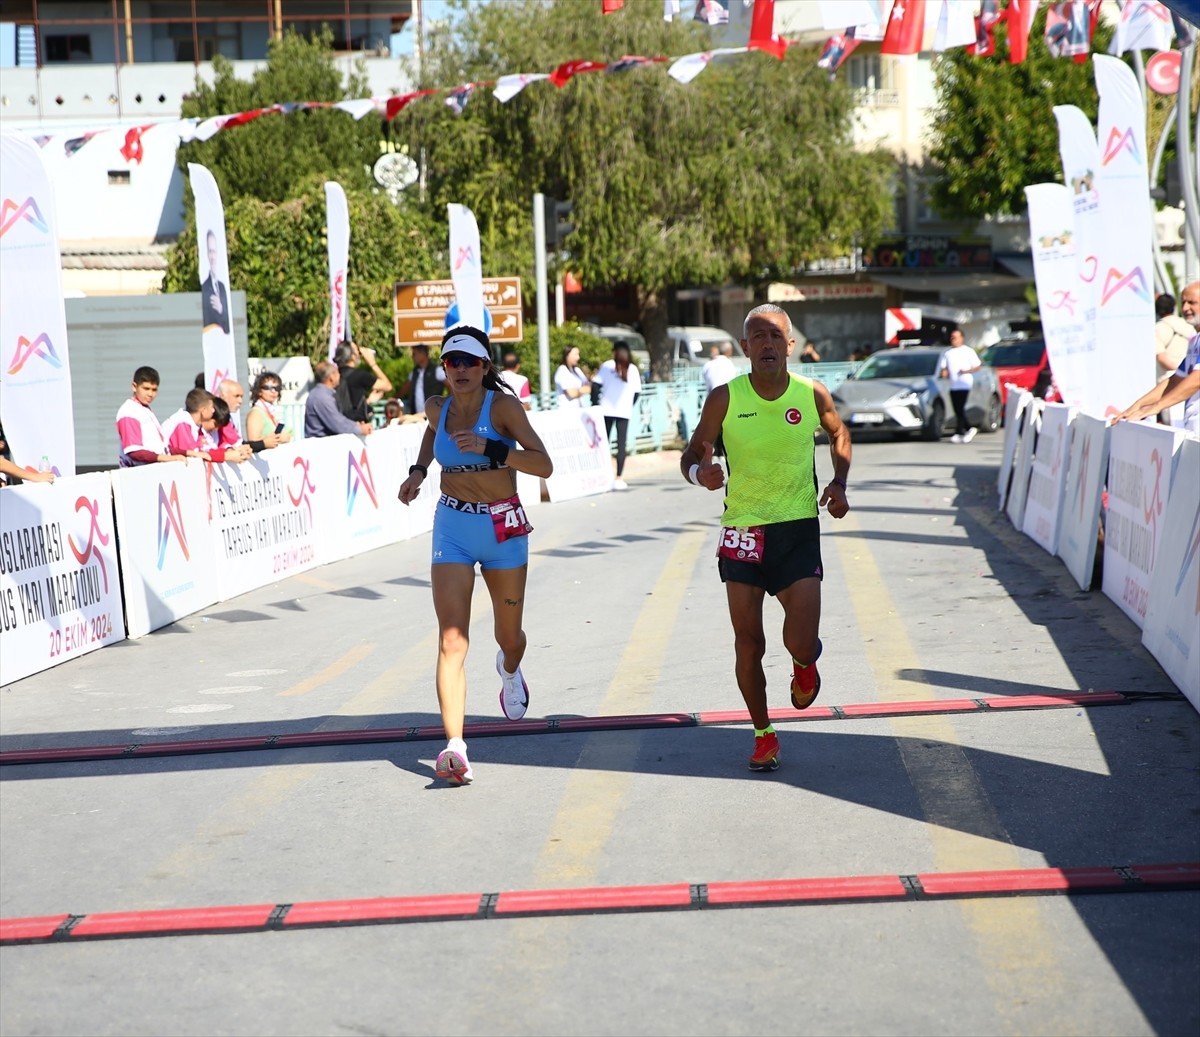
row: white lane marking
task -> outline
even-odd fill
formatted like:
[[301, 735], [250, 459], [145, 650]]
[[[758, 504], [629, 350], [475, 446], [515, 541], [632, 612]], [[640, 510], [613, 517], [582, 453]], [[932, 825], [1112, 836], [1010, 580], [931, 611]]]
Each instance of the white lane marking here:
[[285, 668], [267, 668], [263, 669], [251, 669], [232, 672], [225, 676], [242, 678], [249, 677], [258, 677], [275, 675], [287, 672]]
[[230, 695], [247, 693], [262, 690], [262, 686], [250, 685], [239, 685], [237, 686], [220, 686], [197, 690], [199, 695]]
[[165, 711], [172, 714], [186, 714], [205, 713], [233, 709], [233, 704], [206, 703], [179, 706], [169, 708]]

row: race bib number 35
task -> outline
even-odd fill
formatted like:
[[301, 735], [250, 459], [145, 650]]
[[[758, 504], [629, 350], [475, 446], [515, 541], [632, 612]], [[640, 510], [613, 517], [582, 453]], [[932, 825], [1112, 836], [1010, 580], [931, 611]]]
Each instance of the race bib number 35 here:
[[527, 535], [534, 529], [529, 522], [518, 495], [508, 499], [490, 504], [489, 509], [497, 542], [501, 543], [509, 539]]
[[763, 554], [764, 538], [764, 527], [759, 526], [751, 527], [721, 527], [717, 555], [733, 560], [754, 563], [761, 563]]

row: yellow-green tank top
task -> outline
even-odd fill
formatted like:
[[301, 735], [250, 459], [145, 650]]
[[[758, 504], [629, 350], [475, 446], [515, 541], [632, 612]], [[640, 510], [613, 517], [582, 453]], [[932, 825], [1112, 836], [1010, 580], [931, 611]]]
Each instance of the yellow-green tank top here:
[[729, 476], [722, 524], [730, 527], [770, 524], [818, 516], [818, 502], [814, 461], [815, 433], [819, 424], [811, 380], [789, 373], [789, 386], [779, 400], [763, 400], [752, 387], [749, 375], [741, 375], [728, 383], [730, 397], [727, 413], [721, 426]]

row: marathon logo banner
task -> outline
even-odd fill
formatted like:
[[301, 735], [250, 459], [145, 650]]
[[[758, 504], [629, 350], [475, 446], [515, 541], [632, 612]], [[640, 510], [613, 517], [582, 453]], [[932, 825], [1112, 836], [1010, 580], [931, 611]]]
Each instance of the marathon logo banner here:
[[546, 483], [550, 500], [556, 502], [609, 491], [613, 484], [613, 470], [610, 447], [603, 415], [599, 407], [589, 407], [533, 412], [529, 415], [531, 424], [542, 440], [553, 461], [554, 471]]
[[1102, 498], [1108, 466], [1111, 432], [1105, 420], [1081, 413], [1077, 415], [1073, 423], [1060, 533], [1057, 553], [1082, 590], [1090, 590], [1097, 545]]
[[1112, 427], [1108, 475], [1108, 509], [1105, 527], [1103, 578], [1102, 589], [1140, 629], [1144, 628], [1151, 586], [1151, 575], [1155, 570], [1170, 492], [1174, 458], [1184, 434], [1181, 430], [1160, 425], [1120, 422]]
[[1187, 436], [1179, 447], [1170, 488], [1170, 506], [1165, 513], [1154, 571], [1152, 575], [1142, 642], [1196, 709], [1200, 710], [1200, 441]]
[[0, 520], [0, 685], [11, 682], [125, 638], [125, 630], [110, 486], [106, 473], [61, 479], [52, 484], [30, 484], [4, 489]]
[[1056, 553], [1059, 539], [1063, 499], [1065, 491], [1072, 421], [1076, 410], [1064, 404], [1046, 403], [1042, 410], [1041, 425], [1033, 461], [1023, 520], [1023, 532], [1051, 555]]
[[207, 464], [208, 484], [208, 521], [213, 539], [213, 552], [219, 598], [223, 600], [320, 564], [316, 514], [320, 492], [330, 492], [328, 481], [319, 476], [312, 449], [328, 441], [317, 441], [313, 444], [292, 444], [261, 452], [243, 464]]
[[137, 638], [210, 605], [218, 600], [217, 573], [212, 561], [213, 541], [207, 514], [206, 467], [204, 461], [190, 460], [184, 463], [152, 464], [110, 472], [118, 528], [120, 532], [120, 560], [125, 579], [126, 617], [129, 637]]

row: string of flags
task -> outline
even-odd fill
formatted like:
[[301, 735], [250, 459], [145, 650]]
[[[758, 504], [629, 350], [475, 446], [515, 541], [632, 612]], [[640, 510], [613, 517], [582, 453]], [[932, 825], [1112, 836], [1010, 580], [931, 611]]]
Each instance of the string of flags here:
[[[463, 83], [453, 87], [421, 89], [397, 96], [364, 98], [335, 102], [292, 102], [200, 119], [175, 120], [181, 142], [206, 141], [219, 133], [265, 117], [326, 108], [340, 110], [359, 120], [375, 112], [391, 122], [413, 102], [440, 96], [453, 113], [461, 115], [477, 91], [489, 87], [497, 101], [506, 104], [531, 84], [544, 80], [561, 89], [577, 76], [596, 73], [621, 74], [665, 63], [672, 79], [684, 85], [694, 81], [714, 60], [760, 50], [781, 60], [790, 44], [775, 32], [774, 0], [689, 0], [695, 19], [711, 25], [728, 24], [730, 3], [753, 4], [749, 37], [745, 46], [722, 47], [676, 57], [627, 55], [611, 62], [582, 59], [566, 60], [548, 72], [506, 74], [492, 80]], [[882, 54], [900, 56], [962, 48], [979, 57], [996, 56], [995, 27], [1003, 21], [1007, 26], [1009, 62], [1016, 65], [1027, 59], [1030, 35], [1038, 0], [820, 0], [825, 26], [847, 17], [856, 21], [826, 40], [816, 64], [833, 76], [863, 41], [880, 42]], [[1110, 52], [1120, 54], [1130, 50], [1155, 50], [1154, 75], [1147, 75], [1149, 85], [1160, 93], [1173, 93], [1178, 88], [1179, 52], [1170, 50], [1174, 39], [1184, 46], [1193, 41], [1193, 29], [1158, 0], [1124, 0]], [[1101, 0], [1067, 0], [1048, 5], [1043, 42], [1052, 55], [1084, 62], [1090, 52]], [[120, 153], [131, 164], [140, 164], [144, 157], [143, 135], [157, 123], [125, 128]], [[97, 130], [61, 141], [68, 158], [106, 130]], [[619, 16], [625, 0], [601, 0], [603, 14]], [[669, 21], [680, 13], [680, 0], [664, 0], [664, 18]], [[33, 139], [42, 147], [63, 136], [37, 135]]]

